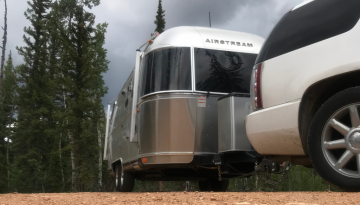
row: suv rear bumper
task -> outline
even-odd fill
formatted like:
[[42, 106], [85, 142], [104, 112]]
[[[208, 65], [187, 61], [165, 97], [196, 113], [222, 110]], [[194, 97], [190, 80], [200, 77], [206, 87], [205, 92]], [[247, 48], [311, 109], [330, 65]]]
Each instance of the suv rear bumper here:
[[283, 104], [276, 106], [260, 110], [261, 111], [254, 112], [247, 116], [246, 121], [246, 131], [250, 142], [257, 152], [263, 155], [305, 155], [301, 142], [298, 126], [298, 115], [300, 103], [300, 100], [296, 100], [298, 101]]

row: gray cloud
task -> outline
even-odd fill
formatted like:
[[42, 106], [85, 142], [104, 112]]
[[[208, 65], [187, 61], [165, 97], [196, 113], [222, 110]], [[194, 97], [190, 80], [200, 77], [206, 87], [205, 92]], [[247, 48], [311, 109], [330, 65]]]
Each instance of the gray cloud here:
[[[105, 83], [109, 88], [109, 92], [103, 97], [103, 104], [105, 105], [118, 94], [123, 84], [127, 78], [135, 64], [135, 50], [148, 40], [155, 27], [154, 22], [158, 4], [158, 0], [102, 0], [100, 6], [93, 8], [92, 12], [95, 13], [97, 23], [107, 22], [109, 25], [106, 36], [106, 47], [108, 51], [108, 58], [111, 62], [109, 65], [109, 71], [104, 74]], [[288, 1], [278, 0], [199, 0], [193, 1], [187, 0], [163, 0], [163, 8], [165, 11], [166, 29], [178, 26], [201, 26], [208, 27], [208, 12], [211, 12], [212, 27], [247, 32], [257, 34], [261, 36], [266, 37], [278, 20], [288, 11], [304, 0], [290, 0]], [[24, 45], [22, 38], [23, 34], [23, 28], [31, 24], [25, 18], [23, 14], [27, 7], [26, 0], [8, 0], [8, 40], [7, 51], [12, 50], [15, 63], [19, 65], [22, 61], [21, 56], [18, 56], [15, 47]], [[0, 17], [2, 17], [4, 10], [3, 1], [0, 1]], [[0, 18], [0, 25], [3, 25], [3, 18]]]

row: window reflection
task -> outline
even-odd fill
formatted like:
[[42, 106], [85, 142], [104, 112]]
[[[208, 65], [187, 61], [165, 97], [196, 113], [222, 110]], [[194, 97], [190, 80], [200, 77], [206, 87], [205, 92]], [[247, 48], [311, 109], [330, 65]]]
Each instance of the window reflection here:
[[140, 94], [142, 96], [153, 92], [171, 90], [191, 90], [191, 67], [190, 52], [190, 48], [172, 48], [168, 49], [157, 50], [149, 53], [144, 57], [142, 64], [142, 77]]
[[207, 91], [227, 93], [234, 92], [249, 93], [250, 87], [250, 79], [253, 66], [256, 58], [256, 54], [241, 53], [237, 52], [224, 51], [205, 49], [195, 48], [195, 68], [196, 90], [201, 91]]

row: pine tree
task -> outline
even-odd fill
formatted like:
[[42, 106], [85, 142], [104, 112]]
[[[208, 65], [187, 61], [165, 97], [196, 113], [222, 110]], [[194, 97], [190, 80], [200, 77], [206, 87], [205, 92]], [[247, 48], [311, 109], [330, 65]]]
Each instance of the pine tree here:
[[[9, 167], [10, 169], [9, 162], [9, 144], [12, 138], [13, 128], [15, 121], [14, 117], [16, 109], [15, 103], [16, 99], [16, 93], [17, 87], [15, 70], [13, 64], [11, 51], [5, 66], [4, 72], [3, 89], [1, 93], [0, 112], [0, 137], [1, 135], [0, 144], [0, 193], [2, 193], [9, 189]], [[3, 139], [6, 138], [6, 141]]]
[[0, 132], [1, 135], [0, 136], [2, 136], [0, 139], [0, 193], [5, 193], [7, 189], [7, 170], [6, 153], [6, 145], [5, 138], [2, 132]]
[[1, 62], [0, 67], [0, 92], [2, 91], [2, 87], [4, 75], [4, 67], [5, 55], [7, 40], [7, 4], [6, 0], [4, 0], [5, 6], [4, 22], [4, 26], [3, 28], [4, 32], [2, 45], [1, 49], [2, 48]]
[[164, 32], [166, 22], [165, 21], [165, 10], [162, 9], [162, 0], [159, 0], [158, 8], [157, 12], [156, 19], [154, 22], [156, 26], [155, 32], [156, 31], [160, 33]]
[[63, 124], [62, 115], [64, 105], [63, 104], [63, 92], [61, 82], [62, 77], [60, 61], [60, 53], [63, 48], [62, 41], [61, 30], [63, 26], [62, 18], [64, 13], [58, 1], [54, 1], [52, 5], [49, 14], [49, 20], [47, 24], [47, 28], [49, 35], [48, 43], [49, 61], [49, 67], [51, 68], [49, 71], [50, 77], [55, 84], [56, 88], [54, 103], [55, 103], [53, 119], [56, 123], [53, 135], [53, 139], [51, 147], [51, 151], [49, 165], [49, 171], [50, 173], [48, 179], [49, 191], [54, 192], [60, 192], [67, 191], [66, 180], [71, 177], [67, 176], [66, 167], [66, 163], [69, 157], [67, 157], [67, 153], [65, 148], [69, 141], [63, 136], [66, 136], [64, 132], [62, 124]]
[[24, 63], [19, 66], [19, 72], [18, 83], [22, 85], [18, 90], [19, 99], [18, 102], [18, 121], [15, 134], [13, 138], [13, 150], [16, 154], [15, 160], [16, 174], [17, 172], [18, 191], [25, 192], [46, 192], [48, 187], [47, 180], [50, 173], [48, 167], [53, 140], [54, 131], [56, 122], [53, 121], [53, 117], [55, 106], [54, 102], [56, 85], [52, 77], [53, 72], [49, 66], [49, 54], [48, 50], [49, 34], [47, 29], [48, 15], [51, 5], [51, 0], [33, 0], [28, 2], [28, 8], [25, 13], [25, 17], [31, 22], [31, 26], [24, 29], [25, 34], [23, 38], [27, 46], [18, 48], [19, 53], [24, 59]]
[[106, 23], [96, 25], [95, 36], [95, 57], [93, 60], [93, 64], [96, 71], [95, 76], [95, 80], [96, 92], [95, 97], [93, 102], [95, 105], [93, 120], [94, 118], [93, 125], [97, 128], [98, 146], [98, 184], [100, 191], [102, 186], [103, 158], [102, 154], [103, 150], [103, 146], [102, 146], [105, 136], [106, 119], [105, 114], [103, 107], [101, 98], [107, 93], [107, 87], [104, 86], [105, 83], [102, 77], [102, 73], [104, 73], [108, 70], [108, 66], [109, 62], [106, 58], [107, 50], [103, 48], [105, 41], [105, 37], [106, 29], [109, 24]]
[[95, 16], [83, 8], [86, 7], [91, 8], [98, 5], [100, 1], [91, 0], [87, 1], [66, 0], [62, 0], [61, 4], [66, 6], [67, 16], [66, 27], [62, 30], [63, 42], [63, 49], [61, 53], [61, 64], [63, 76], [63, 97], [65, 105], [64, 116], [64, 129], [67, 130], [67, 134], [70, 142], [71, 152], [72, 181], [71, 186], [71, 191], [79, 191], [92, 190], [100, 185], [98, 168], [101, 145], [99, 147], [99, 135], [101, 135], [101, 122], [104, 116], [104, 110], [100, 99], [107, 92], [102, 77], [102, 73], [106, 72], [108, 63], [106, 59], [106, 50], [102, 48], [104, 43], [107, 24], [101, 24], [96, 27], [94, 26]]

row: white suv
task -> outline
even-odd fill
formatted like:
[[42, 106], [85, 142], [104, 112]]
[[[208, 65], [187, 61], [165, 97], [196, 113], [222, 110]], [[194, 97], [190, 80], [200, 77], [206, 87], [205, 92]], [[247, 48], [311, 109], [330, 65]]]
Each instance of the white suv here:
[[312, 165], [323, 178], [332, 184], [349, 191], [360, 191], [360, 121], [359, 117], [360, 99], [360, 0], [316, 0], [314, 1], [307, 1], [295, 7], [285, 15], [274, 28], [265, 42], [257, 58], [253, 73], [251, 85], [254, 111], [246, 118], [246, 129], [249, 140], [255, 149], [261, 154], [269, 156], [286, 156], [290, 159], [301, 158], [310, 158]]

